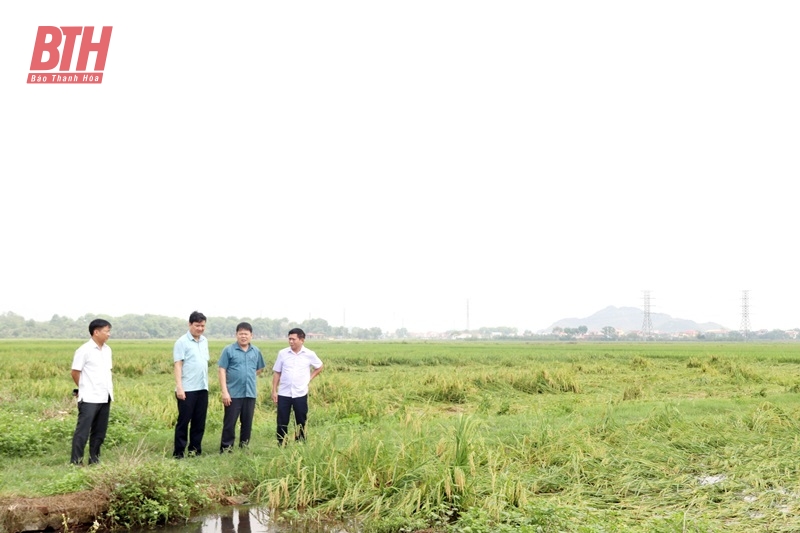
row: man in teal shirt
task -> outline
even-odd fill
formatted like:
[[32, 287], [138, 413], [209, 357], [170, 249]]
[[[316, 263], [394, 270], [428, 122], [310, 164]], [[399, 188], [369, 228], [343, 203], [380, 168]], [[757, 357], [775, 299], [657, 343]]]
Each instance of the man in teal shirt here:
[[237, 342], [227, 346], [223, 350], [218, 363], [224, 415], [220, 452], [231, 451], [234, 445], [236, 422], [240, 419], [240, 447], [246, 447], [250, 440], [257, 393], [256, 377], [265, 367], [264, 359], [259, 349], [251, 344], [252, 336], [252, 326], [246, 322], [239, 323], [236, 330]]

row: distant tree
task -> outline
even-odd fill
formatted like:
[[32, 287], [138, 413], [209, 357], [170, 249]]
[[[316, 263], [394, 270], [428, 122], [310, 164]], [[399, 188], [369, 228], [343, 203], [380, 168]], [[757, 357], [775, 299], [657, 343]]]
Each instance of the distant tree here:
[[[738, 331], [730, 331], [727, 335], [727, 339], [733, 341], [743, 341], [744, 337], [742, 333]], [[709, 338], [713, 338], [715, 337], [711, 337]]]
[[577, 328], [578, 333], [582, 335], [586, 334], [588, 331], [588, 327], [584, 325], [582, 325]]
[[376, 327], [368, 328], [364, 328], [354, 327], [351, 331], [351, 337], [364, 340], [371, 340], [380, 339], [382, 336], [382, 332], [381, 328]]
[[319, 318], [304, 320], [300, 327], [304, 330], [305, 333], [313, 333], [320, 334], [329, 335], [331, 330], [330, 326], [326, 320]]
[[398, 338], [404, 339], [408, 337], [410, 335], [409, 334], [408, 330], [404, 327], [400, 328], [395, 331], [395, 336]]
[[331, 328], [330, 335], [336, 338], [344, 339], [345, 338], [349, 338], [350, 334], [347, 328], [343, 326], [339, 326]]
[[779, 329], [775, 329], [768, 332], [763, 333], [758, 336], [759, 339], [768, 340], [785, 340], [791, 338], [785, 331]]
[[256, 339], [265, 339], [270, 338], [272, 339], [281, 338], [279, 329], [280, 323], [276, 323], [276, 321], [268, 318], [257, 318], [251, 321], [251, 325], [253, 326], [253, 337]]
[[615, 328], [611, 326], [605, 326], [607, 327], [603, 327], [601, 331], [605, 338], [610, 340], [612, 339], [616, 339], [619, 337]]

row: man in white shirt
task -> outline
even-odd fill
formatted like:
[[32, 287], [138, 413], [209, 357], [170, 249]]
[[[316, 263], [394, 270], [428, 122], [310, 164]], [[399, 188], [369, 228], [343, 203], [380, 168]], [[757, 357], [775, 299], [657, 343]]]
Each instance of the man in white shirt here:
[[113, 399], [112, 368], [112, 350], [106, 343], [110, 337], [111, 324], [103, 319], [94, 319], [89, 326], [91, 340], [85, 343], [75, 352], [71, 368], [71, 375], [78, 388], [78, 419], [72, 442], [71, 463], [75, 465], [82, 465], [85, 446], [88, 439], [90, 446], [89, 464], [97, 464], [100, 459], [100, 448], [104, 441], [108, 426], [110, 410], [110, 403]]
[[279, 445], [285, 444], [289, 421], [292, 409], [294, 411], [296, 426], [295, 440], [305, 441], [305, 427], [308, 411], [308, 396], [309, 384], [322, 370], [323, 364], [316, 353], [304, 347], [305, 334], [301, 328], [295, 328], [289, 331], [288, 339], [290, 346], [280, 351], [273, 367], [272, 400], [277, 406], [277, 437]]

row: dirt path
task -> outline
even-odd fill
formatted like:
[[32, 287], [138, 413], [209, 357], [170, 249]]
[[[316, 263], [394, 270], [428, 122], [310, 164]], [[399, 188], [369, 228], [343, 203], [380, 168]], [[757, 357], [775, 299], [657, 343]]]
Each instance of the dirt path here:
[[41, 531], [47, 529], [59, 531], [64, 531], [66, 525], [71, 528], [93, 523], [96, 517], [101, 515], [108, 509], [108, 495], [99, 491], [86, 491], [72, 494], [35, 498], [0, 498], [0, 533], [15, 533], [23, 531]]

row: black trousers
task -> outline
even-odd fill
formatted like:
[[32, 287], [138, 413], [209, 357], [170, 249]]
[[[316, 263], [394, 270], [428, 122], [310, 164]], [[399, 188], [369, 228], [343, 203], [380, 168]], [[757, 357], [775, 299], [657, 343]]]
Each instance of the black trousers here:
[[224, 406], [224, 412], [222, 434], [220, 449], [220, 453], [233, 448], [235, 440], [235, 431], [237, 420], [240, 420], [240, 447], [248, 446], [251, 435], [256, 398], [232, 398], [230, 406]]
[[291, 412], [294, 409], [295, 420], [297, 428], [295, 434], [295, 439], [301, 441], [305, 440], [305, 428], [308, 412], [308, 395], [294, 398], [283, 396], [278, 396], [277, 409], [277, 439], [280, 446], [285, 443]]
[[110, 412], [110, 401], [105, 403], [88, 403], [82, 401], [78, 403], [78, 419], [72, 441], [71, 464], [82, 464], [87, 439], [90, 444], [90, 455], [89, 464], [99, 463], [100, 457], [100, 450], [106, 436]]
[[208, 390], [203, 390], [187, 392], [184, 400], [177, 399], [178, 417], [175, 429], [173, 457], [182, 458], [186, 449], [188, 435], [188, 453], [201, 456], [202, 450], [202, 441], [205, 429], [208, 404]]

